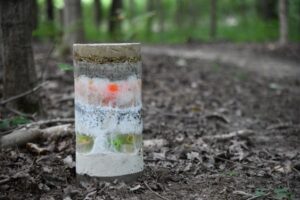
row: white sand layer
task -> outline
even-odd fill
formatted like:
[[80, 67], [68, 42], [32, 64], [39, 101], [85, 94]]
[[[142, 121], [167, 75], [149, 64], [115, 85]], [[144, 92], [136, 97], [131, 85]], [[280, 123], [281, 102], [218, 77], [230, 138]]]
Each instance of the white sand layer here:
[[143, 159], [142, 155], [136, 154], [113, 153], [103, 154], [91, 154], [85, 155], [87, 154], [76, 153], [76, 170], [77, 174], [83, 175], [85, 174], [90, 176], [101, 177], [109, 177], [126, 175], [141, 172], [143, 169]]

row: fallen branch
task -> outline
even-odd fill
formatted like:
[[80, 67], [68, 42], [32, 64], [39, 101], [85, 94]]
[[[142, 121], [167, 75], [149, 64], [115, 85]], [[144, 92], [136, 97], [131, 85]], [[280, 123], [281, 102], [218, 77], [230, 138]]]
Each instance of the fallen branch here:
[[16, 100], [20, 98], [28, 95], [36, 91], [46, 84], [48, 82], [44, 82], [31, 89], [20, 94], [10, 97], [7, 99], [1, 101], [0, 104], [0, 105], [4, 105], [12, 101]]
[[74, 118], [59, 118], [57, 119], [43, 120], [39, 121], [26, 124], [25, 127], [27, 127], [38, 126], [50, 124], [59, 123], [74, 123]]
[[37, 128], [27, 129], [25, 128], [16, 130], [9, 134], [5, 135], [0, 138], [0, 148], [5, 148], [15, 146], [22, 146], [29, 142], [31, 142], [40, 139], [53, 139], [57, 137], [61, 137], [65, 136], [70, 135], [73, 133], [73, 128], [71, 128], [71, 124], [66, 124], [64, 125], [60, 125], [47, 128], [43, 129]]
[[63, 123], [61, 124], [70, 123], [74, 123], [74, 118], [63, 118], [61, 119], [59, 118], [57, 119], [43, 120], [26, 124], [22, 125], [20, 125], [17, 127], [13, 129], [5, 131], [0, 133], [0, 137], [1, 136], [11, 133], [13, 131], [20, 130], [25, 127], [25, 128], [30, 129], [28, 128], [33, 128], [35, 125], [37, 129], [44, 125], [52, 124]]
[[254, 134], [255, 132], [251, 130], [245, 129], [246, 130], [242, 130], [231, 132], [227, 134], [216, 135], [210, 136], [206, 136], [202, 137], [202, 139], [211, 140], [217, 140], [222, 141], [231, 139], [235, 137], [246, 137]]

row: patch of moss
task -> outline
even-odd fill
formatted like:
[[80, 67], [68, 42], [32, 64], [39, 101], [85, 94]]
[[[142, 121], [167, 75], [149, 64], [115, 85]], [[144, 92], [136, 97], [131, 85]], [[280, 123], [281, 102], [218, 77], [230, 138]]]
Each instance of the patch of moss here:
[[93, 147], [94, 143], [94, 137], [88, 135], [77, 133], [76, 134], [76, 151], [80, 153], [87, 153], [91, 151]]
[[114, 151], [127, 153], [131, 153], [136, 149], [141, 147], [142, 141], [142, 135], [140, 134], [116, 134], [116, 136], [109, 140], [108, 143], [110, 144]]

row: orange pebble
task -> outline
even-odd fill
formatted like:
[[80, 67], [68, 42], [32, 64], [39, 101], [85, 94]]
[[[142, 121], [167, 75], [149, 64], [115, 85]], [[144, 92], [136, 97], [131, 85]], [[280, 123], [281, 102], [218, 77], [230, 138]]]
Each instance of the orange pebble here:
[[110, 83], [112, 84], [108, 84], [107, 88], [109, 92], [110, 92], [114, 93], [118, 91], [119, 89], [118, 85], [115, 83]]

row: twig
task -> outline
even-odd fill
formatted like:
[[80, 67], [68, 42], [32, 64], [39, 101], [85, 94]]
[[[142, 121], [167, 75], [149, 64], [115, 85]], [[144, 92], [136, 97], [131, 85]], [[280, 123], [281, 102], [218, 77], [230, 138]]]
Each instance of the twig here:
[[243, 191], [237, 190], [232, 192], [234, 193], [232, 194], [237, 194], [245, 196], [252, 197], [256, 195], [254, 195]]
[[265, 197], [271, 194], [269, 193], [265, 193], [267, 194], [258, 195], [254, 195], [254, 196], [247, 199], [245, 200], [253, 200], [261, 197]]
[[43, 120], [35, 122], [30, 123], [25, 125], [25, 127], [38, 126], [49, 124], [58, 123], [74, 123], [74, 118], [59, 118], [57, 119]]
[[256, 169], [256, 168], [249, 165], [248, 165], [238, 162], [227, 159], [217, 156], [214, 157], [220, 160], [221, 160], [235, 164], [238, 164], [246, 168], [252, 169]]
[[300, 175], [300, 171], [294, 167], [292, 167], [293, 170], [298, 173], [299, 177]]
[[11, 97], [7, 99], [1, 101], [0, 104], [0, 105], [4, 105], [10, 102], [20, 98], [28, 95], [36, 91], [46, 84], [46, 82], [44, 82], [31, 89], [27, 91], [17, 95]]
[[10, 181], [12, 179], [9, 177], [5, 178], [0, 180], [0, 185], [3, 184], [4, 184]]
[[21, 116], [32, 119], [34, 120], [34, 118], [35, 120], [34, 115], [25, 113], [22, 112], [13, 108], [6, 106], [5, 108], [11, 112], [20, 116]]
[[246, 129], [245, 130], [241, 130], [228, 133], [229, 134], [225, 134], [210, 136], [206, 136], [202, 137], [202, 139], [213, 140], [219, 140], [221, 141], [230, 139], [236, 137], [244, 137], [249, 136], [254, 134], [254, 131]]
[[281, 123], [279, 124], [271, 125], [266, 128], [268, 130], [275, 130], [273, 129], [278, 130], [279, 128], [279, 130], [291, 128], [295, 127], [296, 126], [290, 123]]
[[161, 198], [161, 199], [168, 200], [170, 199], [167, 198], [162, 196], [158, 193], [152, 190], [149, 185], [148, 185], [146, 181], [143, 182], [147, 188], [157, 196]]
[[216, 113], [212, 113], [214, 114], [210, 114], [205, 116], [208, 120], [211, 119], [216, 119], [223, 122], [224, 123], [228, 124], [229, 122], [229, 120], [223, 116]]

